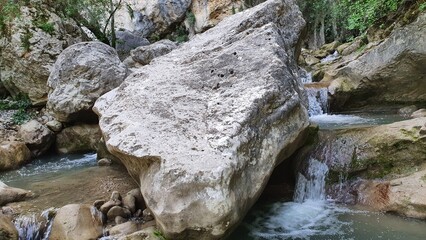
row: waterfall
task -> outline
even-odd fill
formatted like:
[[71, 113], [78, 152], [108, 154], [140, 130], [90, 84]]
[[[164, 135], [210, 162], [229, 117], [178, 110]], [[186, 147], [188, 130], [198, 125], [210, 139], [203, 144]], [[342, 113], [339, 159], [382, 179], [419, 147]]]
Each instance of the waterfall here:
[[309, 116], [312, 116], [324, 114], [328, 112], [328, 92], [327, 88], [306, 88], [306, 90], [308, 97], [308, 102], [309, 108], [308, 110]]
[[49, 236], [51, 229], [53, 221], [54, 209], [50, 208], [42, 212], [38, 218], [36, 215], [26, 216], [20, 216], [14, 220], [15, 227], [17, 228], [19, 236], [19, 240], [47, 240]]
[[306, 171], [306, 176], [299, 172], [298, 175], [293, 200], [300, 203], [309, 200], [325, 200], [325, 179], [327, 175], [328, 171], [327, 165], [313, 158], [309, 158], [308, 165]]

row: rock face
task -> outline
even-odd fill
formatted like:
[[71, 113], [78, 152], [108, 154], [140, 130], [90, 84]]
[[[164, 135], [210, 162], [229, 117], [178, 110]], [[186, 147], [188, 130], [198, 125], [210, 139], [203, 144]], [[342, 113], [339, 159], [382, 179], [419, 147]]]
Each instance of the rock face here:
[[11, 218], [7, 216], [0, 213], [0, 239], [5, 240], [18, 240], [19, 235], [17, 230], [13, 224]]
[[31, 152], [25, 144], [25, 143], [17, 141], [4, 141], [0, 143], [0, 171], [10, 170], [11, 169], [15, 169], [29, 161], [31, 157]]
[[170, 52], [177, 47], [176, 43], [166, 39], [167, 40], [162, 40], [154, 43], [150, 45], [139, 47], [131, 51], [131, 56], [133, 60], [134, 61], [142, 65], [146, 65], [150, 63], [154, 58], [164, 55]]
[[393, 104], [398, 103], [426, 105], [426, 66], [426, 41], [423, 40], [426, 33], [426, 12], [419, 15], [418, 19], [412, 23], [396, 30], [385, 40], [380, 44], [357, 59], [337, 71], [333, 81], [329, 87], [329, 91], [332, 95], [332, 109], [336, 110], [360, 107], [369, 104]]
[[[2, 83], [11, 95], [23, 94], [28, 95], [34, 105], [41, 105], [46, 103], [48, 90], [46, 83], [51, 69], [58, 55], [67, 47], [83, 40], [83, 36], [76, 23], [69, 18], [61, 18], [52, 12], [43, 4], [38, 1], [30, 7], [25, 6], [21, 7], [21, 15], [13, 21], [10, 27], [10, 31], [6, 34], [0, 33], [0, 46], [1, 50], [0, 61], [0, 79]], [[50, 25], [54, 28], [50, 31], [45, 31], [40, 28], [41, 24], [40, 19], [44, 19], [45, 26]]]
[[39, 156], [48, 150], [54, 141], [54, 135], [52, 131], [51, 131], [45, 126], [35, 120], [32, 120], [20, 126], [18, 134], [23, 140], [34, 156]]
[[294, 1], [271, 0], [246, 11], [233, 15], [206, 32], [193, 38], [190, 42], [145, 66], [127, 78], [121, 86], [98, 99], [94, 108], [100, 117], [100, 124], [108, 149], [122, 160], [132, 177], [140, 182], [141, 191], [161, 230], [171, 239], [216, 239], [224, 237], [244, 216], [260, 195], [274, 167], [291, 153], [301, 144], [302, 132], [308, 125], [307, 111], [302, 102], [304, 96], [302, 87], [296, 76], [297, 70], [295, 55], [300, 33], [305, 23]]
[[62, 153], [79, 153], [92, 151], [96, 151], [98, 147], [101, 137], [101, 133], [98, 125], [94, 124], [80, 124], [82, 125], [77, 125], [63, 129], [56, 137], [56, 147], [57, 152]]
[[32, 196], [33, 194], [29, 191], [17, 188], [10, 187], [0, 181], [0, 206], [3, 206], [8, 203], [13, 202], [21, 201], [26, 199], [27, 198]]
[[63, 122], [86, 121], [94, 121], [95, 117], [91, 109], [94, 103], [98, 97], [116, 87], [123, 81], [127, 74], [127, 68], [121, 63], [115, 50], [107, 45], [99, 42], [86, 42], [73, 45], [62, 52], [58, 58], [48, 79], [49, 92], [47, 106], [57, 120]]
[[192, 0], [191, 11], [194, 14], [195, 18], [194, 28], [196, 32], [201, 32], [216, 25], [227, 16], [232, 15], [233, 11], [237, 13], [244, 4], [243, 1], [237, 0]]
[[102, 236], [103, 232], [102, 214], [94, 207], [89, 205], [83, 204], [71, 204], [65, 206], [58, 210], [53, 222], [52, 227], [51, 233], [49, 239], [54, 240], [63, 240], [86, 239], [97, 239]]

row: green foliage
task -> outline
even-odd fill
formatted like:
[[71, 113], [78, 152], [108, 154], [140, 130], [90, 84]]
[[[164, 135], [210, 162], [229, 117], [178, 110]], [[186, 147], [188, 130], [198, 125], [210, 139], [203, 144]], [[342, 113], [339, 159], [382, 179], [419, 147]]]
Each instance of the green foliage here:
[[11, 21], [20, 15], [20, 6], [16, 1], [10, 0], [0, 0], [0, 33], [6, 35], [9, 29], [9, 25]]
[[24, 109], [19, 109], [12, 117], [12, 122], [15, 124], [20, 125], [26, 122], [31, 119], [31, 115]]
[[38, 20], [34, 21], [34, 25], [41, 29], [45, 32], [51, 35], [53, 35], [55, 31], [54, 24], [48, 22], [48, 19], [44, 18], [40, 18], [42, 19], [36, 19]]
[[130, 17], [132, 20], [134, 17], [134, 11], [130, 4], [126, 4], [126, 7]]
[[23, 109], [27, 109], [31, 106], [31, 102], [29, 98], [25, 95], [18, 95], [12, 100], [0, 100], [0, 110], [4, 110]]
[[186, 14], [186, 19], [191, 27], [193, 27], [195, 25], [196, 21], [195, 15], [190, 11], [189, 10]]
[[155, 230], [153, 233], [155, 237], [161, 240], [167, 240], [167, 239], [163, 234], [163, 233], [158, 230]]
[[161, 38], [158, 34], [154, 33], [152, 34], [148, 37], [149, 42], [152, 43], [156, 42], [160, 40], [161, 40]]
[[31, 39], [33, 35], [32, 32], [30, 32], [28, 28], [26, 30], [25, 28], [25, 33], [20, 37], [21, 43], [21, 47], [23, 47], [26, 52], [32, 51], [31, 50], [31, 46], [30, 39]]
[[232, 9], [232, 14], [236, 14], [236, 10], [233, 4], [231, 11]]
[[422, 3], [419, 5], [419, 11], [421, 11], [421, 12], [426, 10], [426, 2]]
[[174, 32], [168, 37], [170, 40], [175, 41], [179, 43], [185, 42], [189, 40], [188, 33], [185, 28], [186, 27], [180, 26], [178, 26]]

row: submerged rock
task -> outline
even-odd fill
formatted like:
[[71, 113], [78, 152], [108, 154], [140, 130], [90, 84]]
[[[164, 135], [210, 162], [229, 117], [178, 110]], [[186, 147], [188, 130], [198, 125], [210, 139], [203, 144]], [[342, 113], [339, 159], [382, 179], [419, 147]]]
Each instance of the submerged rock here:
[[260, 195], [274, 167], [301, 145], [303, 137], [302, 131], [308, 126], [308, 115], [303, 102], [304, 96], [302, 87], [298, 79], [296, 61], [299, 36], [305, 21], [293, 0], [271, 0], [244, 12], [233, 15], [206, 32], [195, 37], [179, 48], [143, 67], [127, 78], [120, 87], [102, 96], [95, 104], [95, 111], [100, 115], [100, 124], [108, 149], [122, 161], [133, 178], [139, 182], [148, 208], [152, 211], [159, 227], [169, 239], [218, 239], [224, 237], [244, 216]]
[[22, 201], [28, 198], [33, 196], [33, 194], [29, 191], [17, 188], [7, 186], [7, 185], [0, 181], [0, 206], [3, 206], [8, 203]]
[[63, 207], [58, 210], [53, 222], [52, 227], [51, 233], [49, 239], [52, 240], [64, 240], [87, 239], [97, 239], [102, 236], [103, 230], [102, 213], [98, 211], [95, 207], [85, 204], [70, 204]]
[[127, 74], [127, 69], [121, 62], [115, 50], [108, 45], [98, 42], [85, 42], [73, 45], [62, 52], [58, 58], [53, 68], [48, 80], [49, 91], [47, 107], [52, 113], [55, 118], [61, 122], [81, 122], [96, 121], [96, 116], [91, 109], [98, 97], [116, 87], [123, 81]]

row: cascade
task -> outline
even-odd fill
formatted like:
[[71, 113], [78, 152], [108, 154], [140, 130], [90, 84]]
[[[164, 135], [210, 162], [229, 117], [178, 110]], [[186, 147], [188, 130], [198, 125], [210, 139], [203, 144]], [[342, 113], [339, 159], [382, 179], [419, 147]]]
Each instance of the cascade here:
[[20, 216], [14, 220], [15, 227], [17, 228], [20, 240], [47, 240], [49, 236], [53, 222], [52, 209], [47, 209], [41, 213], [40, 217], [36, 217], [36, 215], [26, 216]]
[[313, 158], [309, 158], [308, 164], [305, 175], [299, 172], [298, 175], [293, 200], [300, 203], [309, 200], [326, 200], [325, 191], [325, 179], [327, 175], [328, 171], [327, 165]]
[[306, 88], [306, 91], [308, 96], [308, 100], [309, 108], [308, 110], [309, 116], [314, 116], [324, 114], [328, 112], [328, 92], [327, 88]]

